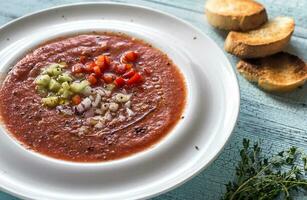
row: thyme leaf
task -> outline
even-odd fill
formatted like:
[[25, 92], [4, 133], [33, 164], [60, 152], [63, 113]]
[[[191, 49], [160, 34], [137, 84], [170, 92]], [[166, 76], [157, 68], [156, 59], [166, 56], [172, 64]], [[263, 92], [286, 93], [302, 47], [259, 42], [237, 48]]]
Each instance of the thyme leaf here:
[[224, 200], [271, 200], [276, 198], [287, 199], [293, 199], [293, 191], [303, 190], [307, 192], [307, 180], [305, 174], [307, 170], [307, 158], [305, 154], [296, 147], [292, 147], [285, 151], [280, 152], [275, 156], [268, 158], [262, 155], [261, 149], [258, 142], [251, 145], [249, 140], [243, 138], [243, 147], [240, 151], [240, 155], [241, 159], [236, 168], [235, 180], [226, 184], [226, 192], [221, 199]]

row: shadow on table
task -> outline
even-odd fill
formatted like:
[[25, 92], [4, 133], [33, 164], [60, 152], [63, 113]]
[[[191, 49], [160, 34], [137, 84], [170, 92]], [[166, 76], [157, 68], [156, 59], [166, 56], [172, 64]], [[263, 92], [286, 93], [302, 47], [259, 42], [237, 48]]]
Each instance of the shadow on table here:
[[219, 29], [215, 28], [213, 28], [213, 31], [221, 37], [225, 39], [226, 39], [227, 36], [229, 31]]
[[1, 190], [0, 192], [0, 200], [20, 200], [17, 198], [4, 193], [1, 193]]
[[287, 106], [289, 106], [293, 108], [307, 108], [307, 84], [304, 84], [306, 85], [300, 87], [292, 92], [286, 93], [266, 93], [266, 97], [267, 96], [274, 99]]

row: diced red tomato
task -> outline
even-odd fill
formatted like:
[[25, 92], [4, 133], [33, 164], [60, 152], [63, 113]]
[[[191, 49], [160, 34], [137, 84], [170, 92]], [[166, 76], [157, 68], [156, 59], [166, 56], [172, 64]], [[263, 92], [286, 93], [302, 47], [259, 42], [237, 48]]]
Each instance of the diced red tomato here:
[[108, 67], [111, 63], [111, 61], [110, 57], [105, 55], [105, 62]]
[[130, 78], [136, 73], [133, 69], [129, 71], [122, 75], [123, 78]]
[[125, 67], [127, 71], [131, 69], [132, 69], [132, 64], [125, 64]]
[[105, 55], [101, 55], [99, 56], [98, 56], [96, 61], [96, 65], [103, 69], [107, 68], [110, 64], [110, 62], [111, 62], [109, 57]]
[[74, 95], [72, 98], [72, 103], [75, 105], [77, 105], [81, 103], [81, 97], [78, 95]]
[[135, 73], [127, 82], [128, 85], [131, 85], [139, 83], [141, 80], [142, 82], [142, 77], [139, 73]]
[[90, 74], [87, 78], [87, 79], [90, 83], [91, 85], [95, 85], [97, 82], [97, 78], [96, 78], [94, 73]]
[[94, 72], [97, 77], [100, 77], [102, 74], [101, 70], [99, 66], [95, 66], [93, 69]]
[[82, 64], [78, 63], [72, 66], [72, 73], [76, 74], [81, 73], [83, 72], [83, 68], [84, 66]]
[[108, 83], [106, 84], [112, 83], [114, 79], [114, 75], [110, 74], [104, 74], [103, 77], [104, 82]]
[[85, 71], [88, 73], [94, 72], [93, 71], [93, 70], [96, 65], [94, 61], [89, 61], [91, 62], [86, 63], [85, 67]]
[[101, 55], [97, 57], [96, 64], [97, 66], [102, 67], [105, 65], [105, 59], [103, 55]]
[[82, 57], [81, 55], [79, 59], [82, 64], [85, 64], [87, 60], [87, 56], [82, 55]]
[[119, 78], [116, 78], [114, 82], [117, 87], [121, 87], [125, 85], [125, 80], [121, 77], [117, 77]]
[[122, 60], [124, 64], [126, 60], [127, 63], [128, 62], [132, 62], [136, 61], [137, 57], [138, 59], [138, 54], [134, 51], [128, 51], [123, 54], [125, 55], [123, 55], [121, 60]]

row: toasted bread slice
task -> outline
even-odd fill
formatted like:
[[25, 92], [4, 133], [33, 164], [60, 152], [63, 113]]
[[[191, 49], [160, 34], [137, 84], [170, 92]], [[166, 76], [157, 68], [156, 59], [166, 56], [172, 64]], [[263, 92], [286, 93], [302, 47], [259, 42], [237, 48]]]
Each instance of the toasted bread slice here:
[[256, 59], [242, 60], [238, 62], [237, 67], [238, 71], [248, 80], [252, 82], [258, 82], [259, 87], [263, 88], [263, 89], [268, 91], [285, 92], [291, 91], [300, 86], [304, 84], [307, 78], [307, 67], [306, 63], [296, 56], [283, 52], [281, 52], [274, 55], [268, 57]]
[[294, 30], [295, 23], [293, 19], [289, 17], [277, 17], [256, 30], [250, 31], [244, 33], [240, 32], [230, 32], [227, 37], [225, 43], [225, 50], [228, 52], [241, 58], [254, 58], [263, 57], [274, 54], [283, 50], [288, 43]]
[[265, 8], [261, 4], [256, 2], [252, 0], [209, 0], [206, 4], [205, 8], [205, 12], [208, 20], [210, 24], [218, 28], [227, 30], [244, 31], [255, 29], [263, 24], [267, 21], [267, 14]]

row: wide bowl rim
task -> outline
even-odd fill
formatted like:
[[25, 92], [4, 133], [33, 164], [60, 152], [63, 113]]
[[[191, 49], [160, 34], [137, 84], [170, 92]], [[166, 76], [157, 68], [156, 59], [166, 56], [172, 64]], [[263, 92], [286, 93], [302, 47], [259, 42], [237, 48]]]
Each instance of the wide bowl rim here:
[[[223, 143], [223, 146], [216, 151], [214, 156], [209, 162], [202, 166], [198, 166], [198, 168], [191, 172], [185, 177], [181, 179], [174, 180], [170, 186], [165, 187], [161, 190], [157, 191], [159, 192], [154, 191], [150, 194], [146, 194], [146, 196], [138, 197], [139, 198], [148, 198], [153, 197], [171, 190], [181, 185], [195, 176], [199, 173], [205, 168], [209, 166], [220, 154], [229, 140], [233, 132], [235, 126], [238, 119], [240, 107], [240, 91], [237, 77], [232, 66], [227, 57], [223, 52], [225, 58], [227, 62], [227, 66], [228, 66], [233, 77], [235, 77], [235, 83], [233, 85], [236, 94], [233, 96], [235, 104], [233, 106], [232, 121], [228, 121], [227, 136]], [[106, 2], [86, 2], [84, 3], [79, 3], [65, 4], [45, 9], [30, 13], [19, 18], [13, 20], [1, 26], [0, 25], [0, 30], [5, 28], [18, 21], [21, 21], [25, 19], [42, 13], [61, 8], [78, 6], [87, 5], [114, 5], [130, 7], [135, 7], [155, 12], [175, 19], [179, 21], [208, 39], [221, 51], [220, 47], [208, 36], [199, 29], [195, 27], [187, 22], [175, 16], [156, 9], [146, 7], [135, 4], [120, 3]], [[0, 190], [1, 190], [18, 197], [28, 199], [32, 199], [30, 195], [23, 194], [13, 190], [6, 188], [2, 185], [0, 185]], [[76, 167], [78, 164], [82, 165], [82, 163], [73, 163]]]

